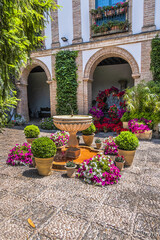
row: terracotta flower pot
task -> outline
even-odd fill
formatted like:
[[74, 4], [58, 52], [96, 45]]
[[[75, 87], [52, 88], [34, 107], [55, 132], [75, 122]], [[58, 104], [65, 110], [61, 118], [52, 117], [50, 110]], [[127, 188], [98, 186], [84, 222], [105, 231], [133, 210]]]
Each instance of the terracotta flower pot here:
[[102, 144], [100, 143], [96, 143], [96, 148], [99, 149], [100, 149]]
[[138, 139], [145, 140], [151, 140], [152, 138], [152, 130], [146, 130], [146, 131], [142, 133], [138, 132], [140, 133], [135, 133], [135, 135], [136, 135]]
[[123, 122], [123, 128], [129, 129], [128, 122]]
[[65, 167], [67, 171], [67, 175], [70, 179], [71, 178], [75, 177], [75, 170], [77, 166], [73, 167], [69, 167], [65, 166]]
[[136, 150], [130, 151], [129, 151], [118, 149], [118, 153], [119, 155], [123, 155], [125, 159], [125, 166], [131, 166], [135, 155]]
[[84, 142], [87, 146], [91, 146], [93, 142], [94, 136], [96, 134], [91, 134], [93, 135], [82, 135]]
[[36, 166], [38, 170], [39, 174], [39, 175], [46, 176], [50, 175], [52, 170], [52, 165], [54, 157], [53, 159], [53, 157], [49, 158], [37, 158], [35, 157]]
[[116, 166], [121, 172], [124, 167], [124, 162], [117, 162], [115, 161]]
[[113, 161], [115, 161], [116, 155], [106, 155]]
[[38, 138], [26, 138], [27, 142], [31, 144], [32, 144], [32, 142], [36, 139]]

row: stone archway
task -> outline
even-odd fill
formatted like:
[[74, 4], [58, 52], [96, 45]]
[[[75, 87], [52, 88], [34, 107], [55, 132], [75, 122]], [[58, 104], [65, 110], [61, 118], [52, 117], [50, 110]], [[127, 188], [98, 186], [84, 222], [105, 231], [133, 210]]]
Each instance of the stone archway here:
[[51, 75], [49, 70], [47, 66], [41, 61], [37, 59], [32, 59], [30, 64], [29, 64], [24, 68], [21, 71], [21, 75], [19, 81], [17, 83], [17, 87], [19, 88], [20, 92], [20, 97], [19, 95], [20, 102], [18, 104], [17, 109], [17, 113], [21, 114], [28, 122], [29, 120], [28, 101], [27, 91], [28, 79], [30, 73], [35, 67], [39, 66], [43, 69], [46, 74], [47, 78], [47, 82], [49, 85], [52, 81], [51, 80]]
[[93, 74], [98, 64], [102, 61], [107, 58], [114, 57], [118, 57], [123, 59], [127, 61], [131, 68], [132, 72], [132, 77], [134, 80], [134, 84], [136, 84], [136, 81], [140, 78], [139, 67], [134, 57], [126, 50], [119, 47], [106, 47], [108, 48], [104, 48], [96, 52], [88, 61], [85, 68], [84, 73], [83, 81], [84, 89], [84, 113], [87, 114], [88, 114], [89, 108], [91, 107], [92, 97], [92, 90]]

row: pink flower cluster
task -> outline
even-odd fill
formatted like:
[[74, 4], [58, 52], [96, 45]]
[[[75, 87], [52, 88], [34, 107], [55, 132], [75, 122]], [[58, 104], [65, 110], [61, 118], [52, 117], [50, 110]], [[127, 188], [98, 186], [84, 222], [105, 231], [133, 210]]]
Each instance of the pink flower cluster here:
[[[133, 133], [144, 133], [146, 131], [150, 130], [150, 129], [147, 124], [143, 124], [143, 123], [137, 121], [141, 121], [137, 119], [133, 119], [129, 121], [128, 124], [129, 128], [132, 132]], [[151, 121], [146, 121], [146, 123], [148, 123]]]
[[114, 138], [110, 136], [111, 137], [106, 138], [104, 142], [105, 149], [104, 150], [104, 154], [107, 155], [117, 155], [118, 153], [118, 146], [115, 144], [114, 139]]
[[56, 147], [60, 147], [66, 145], [68, 143], [69, 137], [69, 133], [64, 131], [57, 131], [56, 133], [52, 134], [51, 133], [50, 139], [55, 143]]
[[27, 144], [29, 143], [25, 143], [21, 146], [17, 144], [16, 145], [12, 150], [11, 148], [9, 155], [8, 153], [8, 158], [6, 162], [6, 163], [11, 165], [13, 166], [23, 164], [31, 164], [32, 162], [32, 156], [33, 156], [31, 152], [31, 145]]
[[93, 183], [93, 184], [102, 186], [109, 185], [113, 184], [118, 182], [119, 178], [121, 177], [119, 169], [115, 166], [109, 157], [105, 156], [102, 154], [98, 154], [92, 158], [84, 161], [78, 170], [77, 177], [83, 178], [85, 182], [89, 183], [89, 184]]
[[89, 111], [89, 112], [93, 117], [100, 118], [104, 116], [104, 114], [102, 110], [101, 109], [96, 107], [95, 105], [94, 107], [92, 107]]

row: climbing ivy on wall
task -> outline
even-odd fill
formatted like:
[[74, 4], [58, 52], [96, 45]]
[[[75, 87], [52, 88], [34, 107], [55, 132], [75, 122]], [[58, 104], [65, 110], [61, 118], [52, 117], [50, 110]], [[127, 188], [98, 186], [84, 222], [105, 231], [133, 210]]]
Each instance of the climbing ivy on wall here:
[[160, 37], [158, 37], [158, 34], [152, 41], [151, 59], [151, 70], [153, 74], [153, 77], [154, 81], [159, 81], [160, 83]]
[[61, 51], [56, 54], [56, 64], [55, 69], [56, 73], [57, 89], [57, 101], [56, 112], [58, 115], [62, 115], [71, 114], [71, 110], [69, 106], [67, 106], [68, 102], [70, 104], [73, 110], [73, 113], [76, 114], [78, 113], [77, 106], [77, 89], [78, 85], [77, 80], [77, 72], [76, 59], [78, 55], [78, 51], [70, 51], [66, 50], [68, 51]]

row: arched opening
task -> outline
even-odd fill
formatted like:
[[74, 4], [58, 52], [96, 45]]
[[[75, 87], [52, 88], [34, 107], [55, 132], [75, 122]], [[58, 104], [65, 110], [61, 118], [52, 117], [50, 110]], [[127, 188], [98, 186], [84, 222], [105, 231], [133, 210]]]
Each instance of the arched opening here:
[[33, 68], [28, 77], [28, 84], [27, 88], [28, 102], [29, 118], [32, 119], [47, 117], [50, 117], [50, 96], [49, 85], [47, 82], [47, 76], [45, 72], [41, 66], [36, 66], [38, 67]]
[[132, 72], [131, 68], [129, 64], [125, 59], [118, 57], [110, 57], [101, 61], [97, 66], [93, 74], [92, 91], [92, 100], [95, 100], [98, 94], [98, 92], [112, 87], [113, 86], [119, 89], [120, 90], [124, 90], [125, 88], [134, 86], [134, 80], [132, 77]]

